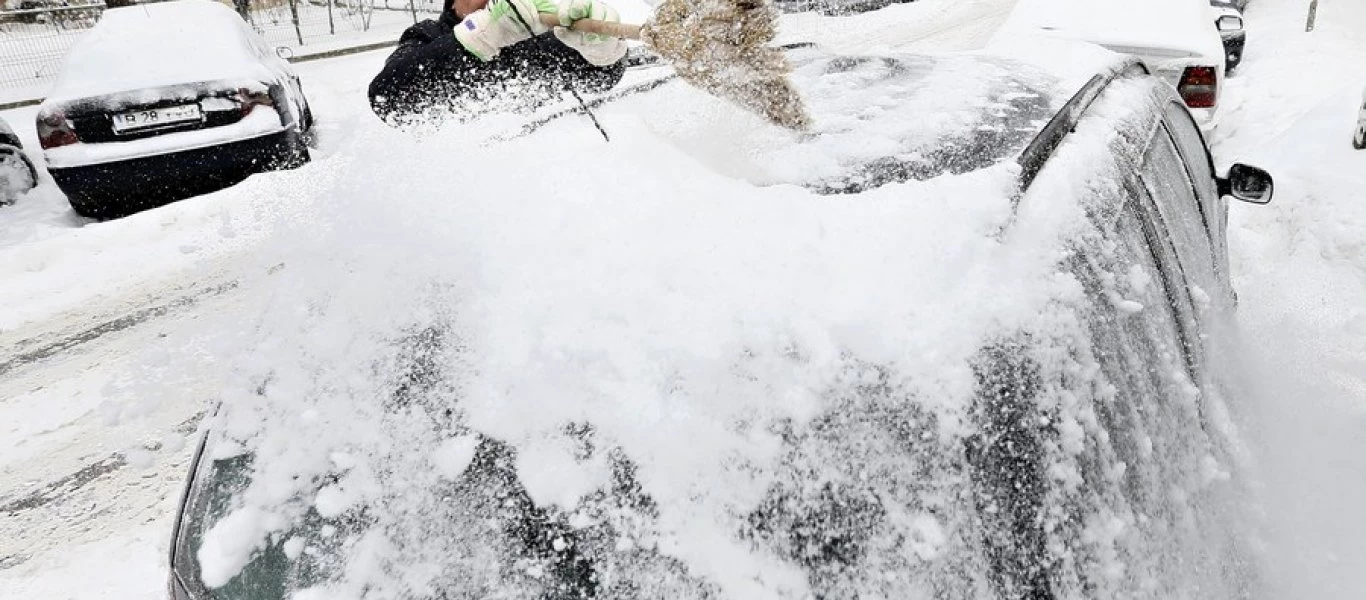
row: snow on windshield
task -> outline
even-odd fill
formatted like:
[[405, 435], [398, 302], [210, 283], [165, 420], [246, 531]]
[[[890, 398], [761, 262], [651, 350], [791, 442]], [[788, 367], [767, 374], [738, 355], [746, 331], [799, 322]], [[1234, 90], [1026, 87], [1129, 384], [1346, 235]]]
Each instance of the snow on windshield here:
[[95, 27], [85, 34], [67, 55], [60, 78], [49, 95], [49, 101], [61, 101], [154, 87], [220, 79], [268, 81], [273, 78], [247, 42], [240, 17], [224, 5], [206, 0], [179, 0], [172, 2], [148, 4], [106, 10]]
[[665, 114], [657, 114], [658, 94], [632, 97], [604, 108], [604, 119], [638, 119], [640, 114], [651, 114], [647, 126], [687, 150], [689, 156], [716, 171], [762, 185], [798, 184], [823, 193], [853, 193], [896, 181], [921, 180], [947, 173], [964, 173], [1013, 159], [1073, 91], [1053, 74], [1019, 62], [986, 55], [954, 55], [830, 56], [823, 51], [804, 49], [790, 53], [795, 75], [815, 124], [798, 142], [718, 99], [681, 84], [669, 89], [671, 109]]

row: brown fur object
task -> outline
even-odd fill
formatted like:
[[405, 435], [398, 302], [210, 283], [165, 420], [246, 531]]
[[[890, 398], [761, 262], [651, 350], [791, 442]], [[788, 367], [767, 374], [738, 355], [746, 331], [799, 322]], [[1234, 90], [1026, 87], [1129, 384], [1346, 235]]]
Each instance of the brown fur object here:
[[641, 39], [673, 66], [683, 79], [709, 93], [736, 103], [763, 116], [775, 124], [796, 130], [805, 130], [811, 123], [802, 100], [788, 78], [791, 68], [781, 51], [768, 45], [774, 39], [778, 13], [769, 0], [666, 0], [661, 3], [652, 20], [641, 27]]

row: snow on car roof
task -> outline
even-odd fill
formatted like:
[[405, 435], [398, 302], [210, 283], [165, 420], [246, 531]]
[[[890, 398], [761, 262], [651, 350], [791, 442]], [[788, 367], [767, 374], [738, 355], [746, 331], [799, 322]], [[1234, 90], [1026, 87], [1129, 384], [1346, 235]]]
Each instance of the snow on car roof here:
[[1091, 42], [1107, 46], [1170, 50], [1196, 55], [1222, 57], [1222, 48], [1209, 7], [1203, 0], [1088, 0], [1082, 3], [1071, 0], [1020, 0], [997, 35], [1041, 34]]
[[47, 102], [57, 102], [162, 86], [225, 79], [269, 80], [270, 75], [246, 38], [240, 17], [226, 6], [207, 0], [180, 0], [172, 2], [145, 4], [107, 10], [93, 29], [84, 35], [68, 54], [60, 76]]

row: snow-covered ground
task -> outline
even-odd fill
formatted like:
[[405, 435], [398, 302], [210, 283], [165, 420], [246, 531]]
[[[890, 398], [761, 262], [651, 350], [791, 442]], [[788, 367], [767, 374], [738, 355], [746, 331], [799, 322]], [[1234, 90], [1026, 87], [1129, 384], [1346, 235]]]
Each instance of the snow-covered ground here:
[[1241, 295], [1240, 314], [1249, 350], [1258, 359], [1255, 380], [1262, 392], [1249, 414], [1259, 420], [1255, 445], [1265, 476], [1265, 511], [1275, 534], [1268, 540], [1269, 562], [1281, 598], [1360, 598], [1366, 596], [1366, 407], [1366, 152], [1351, 149], [1352, 127], [1366, 77], [1366, 3], [1320, 0], [1315, 31], [1305, 33], [1306, 1], [1254, 0], [1247, 14], [1248, 42], [1246, 58], [1225, 97], [1233, 101], [1223, 126], [1212, 138], [1217, 161], [1241, 160], [1267, 168], [1277, 177], [1277, 196], [1273, 204], [1262, 208], [1235, 207], [1230, 217], [1230, 250], [1235, 284]]
[[[432, 196], [481, 193], [460, 184], [461, 157], [429, 154], [474, 149], [448, 133], [416, 143], [377, 124], [366, 107], [363, 88], [384, 58], [382, 52], [299, 65], [319, 122], [320, 146], [314, 163], [297, 171], [260, 175], [235, 188], [108, 223], [90, 223], [74, 216], [49, 181], [0, 216], [0, 432], [0, 598], [157, 598], [163, 592], [167, 538], [198, 416], [215, 400], [231, 371], [219, 351], [251, 338], [260, 314], [280, 315], [285, 291], [329, 284], [297, 266], [320, 264], [318, 257], [297, 256], [291, 239], [338, 232], [310, 232], [310, 223], [358, 225], [316, 216], [372, 198], [381, 203], [395, 186]], [[1366, 81], [1366, 6], [1344, 1], [1322, 1], [1315, 33], [1303, 33], [1304, 3], [1299, 0], [1255, 0], [1248, 14], [1249, 45], [1245, 61], [1224, 97], [1228, 111], [1214, 137], [1216, 161], [1257, 163], [1277, 176], [1277, 198], [1270, 207], [1233, 206], [1229, 237], [1243, 329], [1255, 367], [1247, 374], [1258, 394], [1241, 410], [1261, 473], [1271, 598], [1360, 598], [1366, 582], [1366, 434], [1366, 153], [1349, 149], [1353, 105]], [[815, 40], [841, 52], [970, 48], [982, 44], [1009, 10], [1009, 0], [923, 0], [862, 15], [830, 18], [803, 15], [787, 19], [782, 41]], [[348, 251], [348, 258], [378, 260], [360, 267], [384, 270], [383, 261], [423, 263], [443, 259], [397, 233], [405, 219], [396, 216], [362, 238], [376, 246]], [[410, 181], [375, 181], [353, 176], [357, 163], [386, 163], [411, 178], [416, 164], [453, 173]], [[607, 128], [639, 132], [647, 119], [676, 136], [681, 128], [659, 109], [654, 115], [608, 115]], [[575, 116], [544, 131], [574, 149], [598, 133]], [[34, 150], [31, 108], [2, 114]], [[737, 166], [706, 159], [684, 163], [698, 175]], [[519, 315], [544, 322], [556, 316], [528, 300]], [[717, 140], [679, 140], [695, 155]], [[636, 166], [624, 152], [614, 152], [624, 174]], [[358, 301], [384, 298], [347, 285]], [[646, 10], [633, 4], [623, 8], [629, 18]], [[747, 119], [720, 115], [742, 128]], [[512, 249], [515, 238], [489, 246]]]

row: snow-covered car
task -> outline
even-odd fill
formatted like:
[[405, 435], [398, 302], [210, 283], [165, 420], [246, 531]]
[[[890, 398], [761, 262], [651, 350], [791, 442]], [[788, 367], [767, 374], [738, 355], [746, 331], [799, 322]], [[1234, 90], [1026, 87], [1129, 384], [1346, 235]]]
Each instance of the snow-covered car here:
[[1357, 150], [1366, 149], [1366, 91], [1364, 91], [1358, 115], [1357, 122], [1353, 138], [1353, 145]]
[[1246, 34], [1241, 10], [1233, 0], [1210, 0], [1211, 7], [1214, 11], [1215, 25], [1220, 35], [1224, 47], [1226, 71], [1230, 75], [1241, 62], [1246, 42]]
[[295, 72], [229, 7], [207, 0], [180, 0], [106, 10], [98, 23], [69, 52], [56, 85], [40, 108], [35, 122], [49, 171], [78, 214], [99, 218], [115, 217], [235, 184], [256, 171], [299, 166], [309, 159], [306, 140], [313, 118]]
[[1210, 25], [1210, 7], [1187, 0], [1096, 0], [1080, 3], [1069, 0], [1020, 0], [997, 35], [998, 39], [1035, 35], [1042, 35], [1094, 43], [1115, 52], [1140, 58], [1176, 88], [1203, 128], [1211, 130], [1217, 123], [1217, 113], [1226, 71], [1226, 57], [1218, 30]]
[[0, 205], [12, 204], [22, 195], [37, 185], [37, 171], [29, 158], [24, 152], [21, 141], [4, 119], [0, 117]]
[[[1037, 44], [982, 54], [833, 56], [809, 47], [788, 54], [815, 125], [796, 137], [689, 87], [647, 80], [595, 108], [607, 123], [665, 104], [677, 109], [624, 152], [506, 185], [534, 143], [483, 146], [464, 189], [499, 186], [498, 210], [442, 192], [421, 220], [397, 219], [392, 230], [425, 244], [456, 239], [435, 263], [374, 260], [364, 232], [391, 229], [364, 215], [318, 255], [339, 277], [294, 262], [322, 283], [279, 290], [233, 377], [196, 453], [171, 540], [169, 594], [174, 600], [318, 598], [1120, 598], [1235, 598], [1249, 586], [1239, 441], [1224, 412], [1238, 381], [1227, 349], [1234, 306], [1225, 241], [1227, 198], [1269, 202], [1272, 177], [1240, 163], [1218, 176], [1200, 130], [1177, 94], [1140, 63], [1081, 43], [1050, 53]], [[374, 180], [406, 198], [448, 188], [446, 177], [404, 160], [358, 165], [331, 194]], [[565, 187], [559, 174], [604, 180], [642, 151], [630, 193]], [[554, 152], [601, 147], [576, 123], [560, 122]]]

